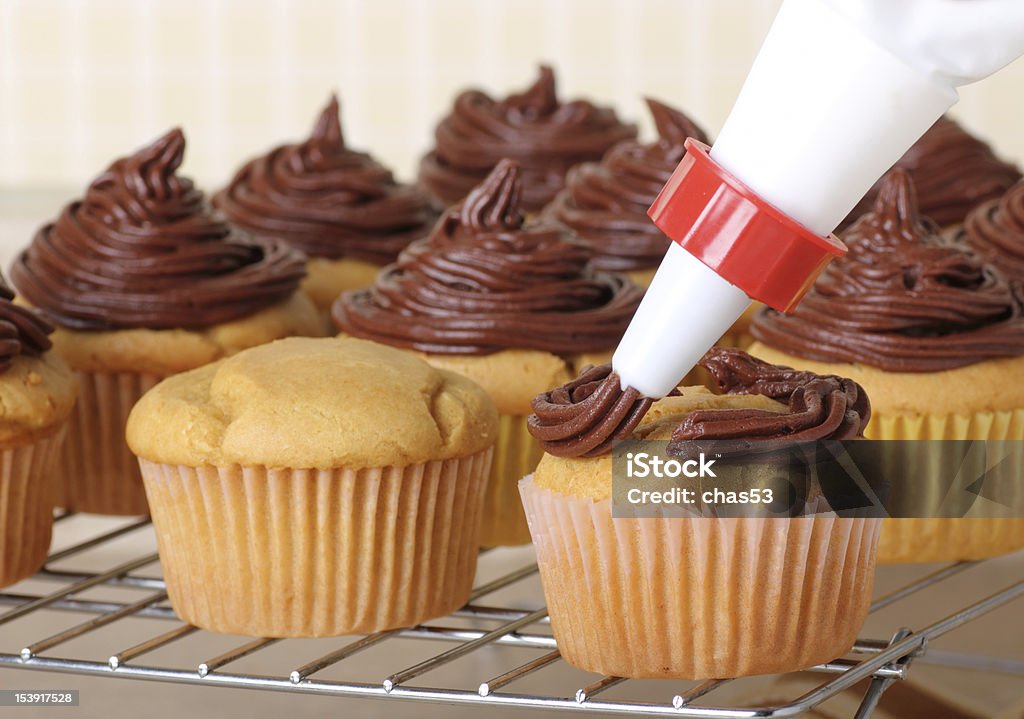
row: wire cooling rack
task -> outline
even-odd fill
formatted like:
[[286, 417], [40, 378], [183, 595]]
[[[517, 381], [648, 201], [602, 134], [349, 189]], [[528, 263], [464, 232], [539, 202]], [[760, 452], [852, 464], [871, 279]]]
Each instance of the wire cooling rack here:
[[[54, 672], [312, 694], [540, 709], [586, 711], [610, 714], [736, 719], [797, 716], [868, 680], [855, 719], [870, 717], [887, 688], [904, 677], [913, 661], [928, 662], [928, 642], [1024, 595], [1024, 578], [1009, 584], [924, 627], [896, 629], [888, 639], [860, 639], [849, 656], [797, 673], [820, 678], [818, 686], [786, 701], [762, 706], [739, 706], [715, 701], [722, 688], [753, 680], [722, 678], [698, 683], [665, 681], [639, 683], [618, 677], [585, 675], [579, 683], [553, 692], [526, 691], [521, 688], [562, 662], [535, 588], [532, 607], [501, 607], [491, 599], [537, 577], [532, 562], [478, 584], [467, 606], [445, 618], [418, 626], [359, 637], [313, 640], [285, 640], [208, 635], [234, 644], [214, 656], [199, 655], [186, 667], [154, 660], [165, 649], [207, 633], [180, 621], [169, 606], [164, 581], [158, 576], [149, 520], [112, 520], [89, 538], [55, 552], [34, 579], [0, 594], [0, 666]], [[911, 599], [918, 593], [977, 566], [980, 562], [963, 562], [942, 567], [874, 600], [871, 612]], [[74, 613], [88, 617], [54, 633], [16, 646], [4, 646], [13, 629], [43, 613]], [[311, 648], [307, 661], [278, 667], [276, 672], [236, 670], [256, 658], [275, 656], [272, 646], [303, 641]], [[147, 632], [133, 626], [131, 635], [140, 641], [112, 643], [108, 651], [83, 658], [68, 650], [79, 638], [90, 636], [94, 647], [110, 626], [138, 622]], [[1021, 673], [1024, 669], [1019, 662], [937, 651], [934, 663]], [[387, 654], [396, 667], [373, 680], [353, 679], [362, 663], [352, 657], [387, 647], [398, 649]], [[148, 545], [146, 552], [100, 571], [76, 568], [76, 561], [93, 566], [104, 557], [103, 549], [121, 543], [120, 561], [126, 541], [130, 547]], [[508, 668], [496, 673], [485, 671], [493, 662], [465, 662], [496, 647], [515, 648]], [[661, 687], [662, 701], [615, 698], [629, 684], [645, 686], [644, 696], [652, 697], [651, 683]], [[395, 658], [416, 656], [406, 648], [410, 640], [428, 640], [435, 651], [416, 661]], [[440, 670], [462, 659], [460, 681], [439, 682]], [[97, 589], [129, 594], [128, 599], [89, 598]], [[73, 515], [58, 515], [54, 546], [61, 546], [62, 529]], [[144, 619], [164, 620], [171, 628], [155, 632]], [[483, 552], [480, 563], [482, 577], [493, 553]], [[22, 591], [23, 586], [40, 587], [39, 591]]]

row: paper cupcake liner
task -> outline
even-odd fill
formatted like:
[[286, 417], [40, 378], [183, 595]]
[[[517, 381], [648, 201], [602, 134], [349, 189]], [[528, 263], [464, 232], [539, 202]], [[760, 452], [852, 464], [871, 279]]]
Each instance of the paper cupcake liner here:
[[[940, 562], [980, 559], [1001, 555], [1024, 547], [1024, 518], [897, 518], [884, 520], [879, 546], [879, 563]], [[1024, 409], [1009, 411], [980, 412], [969, 415], [873, 415], [866, 433], [869, 438], [898, 440], [919, 439], [959, 439], [1024, 440]], [[913, 472], [905, 480], [927, 484], [929, 475], [925, 472]], [[1018, 485], [1024, 475], [1024, 466], [1016, 470], [1018, 479], [1013, 484]], [[921, 491], [930, 491], [926, 484]]]
[[372, 632], [410, 625], [451, 612], [468, 601], [478, 554], [482, 501], [491, 457], [491, 449], [467, 457], [400, 467], [322, 470], [270, 469], [259, 467], [190, 467], [156, 464], [140, 459], [170, 601], [181, 619], [210, 631], [266, 637], [318, 637]]
[[526, 416], [499, 415], [499, 429], [490, 476], [485, 495], [481, 533], [481, 546], [490, 547], [528, 544], [531, 540], [517, 485], [522, 477], [533, 472], [543, 454], [540, 444], [528, 433]]
[[519, 484], [535, 546], [552, 628], [564, 659], [577, 668], [602, 674], [639, 678], [711, 679], [795, 670], [839, 657], [851, 649], [866, 615], [872, 588], [879, 520], [818, 517], [787, 519], [612, 519], [610, 500], [592, 501], [563, 496], [535, 486], [529, 476]]
[[79, 372], [80, 390], [77, 402], [69, 422], [68, 433], [58, 464], [57, 505], [76, 511], [110, 515], [146, 515], [149, 511], [137, 461], [125, 442], [125, 428], [130, 411], [141, 396], [163, 378], [155, 375], [125, 372], [115, 373], [99, 373]]
[[64, 438], [66, 427], [61, 427], [56, 433], [26, 446], [0, 451], [0, 587], [9, 586], [34, 574], [45, 562], [50, 543], [53, 521], [55, 479], [53, 471], [59, 447]]

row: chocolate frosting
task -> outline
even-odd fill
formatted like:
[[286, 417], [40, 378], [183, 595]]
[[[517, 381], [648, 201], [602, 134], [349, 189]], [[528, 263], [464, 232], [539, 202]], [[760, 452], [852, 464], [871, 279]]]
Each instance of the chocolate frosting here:
[[614, 441], [628, 436], [648, 411], [654, 400], [642, 395], [632, 387], [622, 388], [617, 374], [612, 371], [610, 363], [598, 366], [584, 368], [577, 378], [564, 385], [536, 397], [532, 402], [533, 413], [528, 418], [528, 431], [538, 440], [545, 451], [556, 456], [594, 456], [607, 453]]
[[[851, 380], [831, 375], [821, 375], [766, 363], [738, 349], [717, 347], [709, 350], [699, 363], [709, 371], [725, 394], [761, 394], [786, 404], [789, 411], [782, 413], [753, 408], [699, 409], [686, 415], [673, 433], [669, 452], [687, 454], [692, 444], [706, 441], [742, 440], [742, 451], [750, 451], [750, 440], [806, 441], [862, 437], [870, 417], [870, 403], [862, 388]], [[619, 379], [608, 364], [584, 370], [577, 379], [535, 398], [533, 404], [534, 413], [528, 419], [528, 429], [549, 454], [560, 456], [594, 456], [608, 452], [615, 440], [627, 438], [651, 406], [652, 400], [641, 395], [632, 387], [621, 388]]]
[[872, 212], [862, 217], [845, 236], [851, 250], [845, 258], [830, 265], [791, 316], [767, 309], [757, 315], [752, 326], [753, 337], [792, 355], [829, 362], [862, 363], [889, 371], [928, 372], [956, 368], [989, 359], [1024, 354], [1024, 323], [1020, 303], [1004, 278], [991, 266], [985, 264], [961, 245], [941, 237], [936, 226], [919, 215], [913, 184], [908, 173], [899, 169], [889, 172]]
[[50, 349], [52, 345], [48, 335], [54, 331], [54, 327], [39, 313], [31, 309], [14, 304], [15, 294], [0, 273], [0, 374], [10, 368], [16, 356], [20, 355], [37, 356]]
[[428, 234], [438, 215], [427, 193], [415, 186], [398, 184], [388, 170], [367, 154], [347, 149], [341, 130], [337, 97], [333, 97], [322, 112], [309, 138], [302, 143], [283, 145], [244, 164], [227, 187], [214, 197], [214, 203], [231, 221], [257, 236], [283, 239], [312, 257], [339, 258], [348, 257], [382, 265], [392, 262], [409, 243]]
[[90, 185], [84, 198], [67, 206], [55, 223], [41, 227], [30, 246], [15, 261], [11, 278], [23, 296], [62, 326], [84, 330], [200, 328], [241, 318], [287, 298], [295, 291], [304, 274], [304, 256], [281, 242], [251, 237], [231, 227], [209, 207], [190, 179], [177, 175], [186, 142], [180, 129], [175, 129], [133, 155], [116, 161]]
[[870, 403], [863, 389], [852, 380], [832, 375], [822, 375], [764, 362], [736, 348], [716, 348], [709, 350], [700, 363], [712, 376], [722, 391], [727, 394], [759, 394], [786, 404], [789, 411], [782, 413], [752, 408], [703, 409], [688, 414], [672, 434], [673, 441], [744, 439], [782, 439], [794, 441], [811, 441], [825, 439], [850, 439], [862, 437], [871, 415]]
[[593, 271], [587, 266], [591, 250], [558, 226], [539, 221], [526, 224], [521, 209], [523, 181], [518, 163], [505, 159], [461, 204], [445, 212], [429, 239], [412, 244], [395, 264], [383, 269], [372, 288], [343, 294], [333, 305], [334, 322], [342, 332], [388, 344], [438, 354], [486, 355], [506, 348], [533, 349], [564, 355], [611, 349], [616, 345], [640, 302], [643, 291], [621, 275]]
[[606, 150], [618, 142], [636, 135], [635, 125], [621, 123], [613, 110], [580, 100], [563, 103], [557, 99], [554, 72], [550, 67], [541, 66], [539, 79], [527, 91], [496, 101], [480, 90], [468, 90], [458, 95], [451, 114], [442, 120], [435, 131], [436, 147], [423, 158], [420, 167], [420, 181], [444, 203], [450, 205], [465, 197], [472, 188], [482, 181], [500, 160], [507, 157], [519, 161], [523, 169], [524, 185], [523, 207], [528, 211], [537, 211], [547, 204], [563, 186], [565, 172], [575, 164], [600, 158]]
[[[964, 130], [956, 121], [944, 116], [937, 121], [904, 155], [894, 166], [909, 171], [917, 189], [921, 212], [943, 227], [960, 223], [973, 207], [999, 196], [1022, 177], [1019, 168], [998, 158], [988, 144]], [[870, 211], [881, 188], [881, 179], [847, 216], [840, 228], [846, 229], [862, 215]]]
[[648, 97], [646, 101], [659, 135], [659, 141], [644, 144], [634, 140], [625, 140], [614, 146], [599, 163], [583, 163], [572, 168], [566, 176], [566, 186], [544, 210], [545, 215], [564, 224], [593, 245], [596, 253], [592, 263], [597, 268], [617, 271], [653, 268], [658, 266], [671, 241], [647, 217], [647, 211], [685, 154], [683, 144], [689, 136], [706, 143], [708, 136], [683, 113]]
[[999, 267], [1014, 281], [1024, 284], [1024, 182], [1019, 182], [1000, 198], [988, 202], [972, 211], [965, 220], [962, 228], [954, 234], [956, 239], [965, 243], [990, 263]]

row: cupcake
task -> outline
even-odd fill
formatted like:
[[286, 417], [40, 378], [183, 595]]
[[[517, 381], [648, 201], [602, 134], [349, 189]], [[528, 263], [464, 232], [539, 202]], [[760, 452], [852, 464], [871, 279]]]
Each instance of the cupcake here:
[[[768, 361], [853, 378], [872, 396], [874, 412], [866, 436], [881, 439], [1024, 440], [1024, 384], [1016, 380], [1024, 375], [1024, 321], [1021, 304], [1000, 272], [960, 245], [942, 237], [934, 223], [920, 216], [912, 180], [906, 171], [898, 169], [888, 173], [871, 213], [862, 217], [844, 236], [851, 249], [847, 257], [831, 264], [791, 316], [765, 309], [754, 320], [751, 353]], [[907, 517], [885, 521], [879, 554], [880, 562], [949, 561], [984, 558], [1024, 546], [1024, 519]], [[924, 497], [933, 479], [926, 473], [913, 473], [913, 489]]]
[[965, 220], [962, 227], [953, 232], [954, 239], [965, 244], [989, 263], [1000, 268], [1011, 281], [1024, 287], [1024, 182], [1018, 182], [1001, 197], [988, 201], [971, 212]]
[[570, 167], [581, 162], [599, 160], [606, 150], [622, 140], [636, 137], [636, 126], [622, 123], [611, 108], [601, 107], [584, 100], [561, 103], [556, 94], [554, 72], [550, 67], [541, 66], [539, 79], [525, 92], [497, 101], [480, 90], [466, 90], [457, 97], [451, 114], [442, 120], [435, 131], [436, 145], [420, 162], [419, 181], [445, 205], [452, 205], [466, 196], [504, 157], [518, 161], [523, 169], [524, 183], [523, 207], [530, 212], [538, 211], [551, 200], [563, 186], [565, 174]]
[[516, 482], [535, 467], [542, 451], [526, 430], [526, 419], [533, 396], [570, 378], [580, 365], [608, 359], [640, 302], [643, 291], [622, 275], [593, 271], [588, 265], [591, 249], [561, 227], [542, 220], [524, 222], [522, 208], [523, 176], [517, 163], [504, 159], [466, 200], [444, 214], [429, 239], [412, 244], [393, 265], [382, 271], [371, 289], [343, 294], [334, 305], [333, 316], [339, 331], [419, 353], [433, 365], [461, 373], [487, 389], [500, 412], [500, 430], [486, 503], [482, 540], [485, 546], [527, 543], [530, 539], [517, 495]]
[[212, 198], [214, 204], [225, 213], [230, 221], [255, 236], [269, 240], [283, 240], [308, 255], [307, 276], [302, 286], [326, 317], [335, 298], [343, 291], [367, 287], [381, 267], [394, 261], [407, 244], [428, 234], [438, 214], [428, 195], [417, 187], [397, 183], [389, 171], [368, 154], [346, 148], [340, 124], [337, 97], [333, 97], [321, 113], [310, 137], [301, 143], [282, 145], [244, 164], [227, 187]]
[[[831, 660], [850, 651], [867, 613], [872, 587], [880, 519], [840, 517], [828, 510], [802, 516], [709, 517], [694, 515], [613, 518], [612, 439], [661, 440], [669, 456], [693, 442], [737, 440], [750, 449], [760, 441], [850, 439], [861, 436], [871, 411], [866, 395], [854, 381], [834, 376], [821, 376], [759, 362], [736, 348], [713, 348], [700, 362], [722, 386], [718, 395], [702, 387], [684, 387], [679, 395], [654, 402], [619, 388], [619, 378], [606, 366], [589, 369], [573, 382], [536, 398], [530, 426], [547, 451], [533, 476], [521, 480], [520, 489], [536, 551], [552, 629], [563, 658], [578, 669], [607, 675], [636, 678], [708, 679], [793, 671]], [[752, 463], [739, 475], [753, 485], [771, 474]]]
[[[972, 208], [1001, 195], [1022, 177], [1019, 168], [1000, 159], [988, 144], [968, 132], [953, 119], [943, 115], [894, 165], [909, 172], [917, 190], [921, 213], [943, 227], [958, 225]], [[840, 227], [845, 230], [862, 215], [871, 211], [884, 180], [880, 180], [849, 214]]]
[[647, 211], [685, 154], [683, 143], [690, 137], [709, 143], [707, 135], [683, 113], [652, 99], [646, 101], [658, 132], [659, 141], [644, 144], [636, 140], [624, 140], [607, 152], [600, 162], [589, 162], [576, 165], [566, 174], [565, 187], [543, 211], [545, 215], [569, 227], [594, 247], [593, 265], [596, 269], [625, 272], [636, 282], [645, 286], [649, 284], [671, 241], [653, 223], [647, 215]]
[[485, 391], [464, 378], [432, 367], [406, 353], [359, 339], [291, 338], [243, 351], [232, 357], [166, 379], [145, 394], [132, 411], [127, 428], [127, 441], [140, 460], [169, 597], [182, 621], [213, 631], [264, 637], [316, 637], [370, 633], [415, 624], [453, 611], [469, 599], [478, 550], [481, 504], [497, 427], [496, 412]]
[[132, 155], [116, 161], [90, 185], [84, 197], [66, 207], [55, 222], [45, 225], [13, 264], [12, 279], [25, 301], [42, 310], [58, 327], [52, 337], [55, 352], [80, 374], [81, 390], [58, 467], [60, 505], [78, 511], [111, 514], [145, 514], [147, 509], [138, 466], [125, 445], [123, 433], [128, 412], [136, 400], [162, 377], [199, 366], [248, 347], [291, 335], [323, 335], [322, 322], [310, 300], [297, 289], [304, 275], [305, 256], [281, 242], [250, 237], [234, 229], [213, 212], [190, 180], [177, 174], [186, 144], [182, 132], [176, 129]]
[[55, 461], [64, 438], [66, 421], [72, 410], [77, 390], [77, 381], [73, 372], [52, 351], [49, 337], [54, 328], [37, 311], [13, 304], [14, 294], [0, 275], [0, 406], [4, 407], [0, 421], [0, 587], [11, 585], [30, 576], [42, 566], [47, 556], [52, 531], [55, 482]]

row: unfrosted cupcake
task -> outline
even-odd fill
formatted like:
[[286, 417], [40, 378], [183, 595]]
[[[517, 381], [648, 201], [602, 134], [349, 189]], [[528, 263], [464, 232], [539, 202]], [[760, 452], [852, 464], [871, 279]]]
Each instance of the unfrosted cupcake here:
[[436, 145], [420, 162], [419, 181], [446, 205], [452, 205], [466, 196], [504, 157], [518, 161], [523, 169], [524, 181], [523, 207], [530, 212], [538, 211], [551, 200], [564, 185], [564, 176], [570, 167], [581, 162], [598, 160], [613, 144], [636, 135], [635, 125], [621, 123], [613, 109], [595, 105], [585, 99], [561, 103], [556, 94], [554, 71], [549, 67], [541, 66], [539, 79], [526, 91], [497, 101], [480, 90], [467, 90], [457, 96], [451, 114], [442, 120], [435, 131]]
[[[727, 439], [755, 448], [758, 442], [859, 438], [871, 412], [867, 397], [855, 381], [833, 376], [820, 376], [759, 362], [737, 349], [714, 348], [700, 362], [720, 384], [720, 395], [701, 387], [682, 388], [681, 395], [652, 402], [618, 386], [620, 380], [607, 366], [589, 369], [571, 383], [536, 398], [530, 427], [548, 450], [534, 474], [520, 483], [554, 635], [563, 658], [574, 667], [601, 674], [635, 678], [709, 679], [798, 670], [848, 653], [866, 616], [871, 594], [880, 519], [839, 517], [829, 510], [806, 516], [705, 517], [701, 516], [613, 517], [612, 438], [666, 441], [668, 454], [695, 442], [718, 441], [723, 453]], [[774, 470], [754, 464], [738, 468], [740, 479], [754, 486], [774, 475]], [[720, 461], [716, 483], [723, 480]]]
[[186, 148], [183, 134], [177, 128], [136, 153], [115, 162], [92, 182], [83, 198], [68, 205], [55, 222], [44, 226], [12, 266], [12, 279], [25, 301], [42, 310], [58, 327], [53, 336], [54, 351], [80, 374], [81, 391], [59, 464], [59, 505], [79, 511], [112, 514], [142, 514], [147, 510], [139, 469], [123, 440], [124, 425], [133, 403], [162, 377], [199, 366], [246, 348], [289, 335], [323, 335], [322, 321], [308, 297], [297, 291], [304, 274], [305, 256], [279, 241], [251, 237], [233, 228], [210, 209], [203, 195], [189, 179], [176, 174]]
[[[999, 158], [987, 143], [971, 134], [951, 118], [943, 115], [898, 161], [894, 166], [908, 171], [916, 186], [921, 213], [943, 227], [958, 225], [971, 209], [1002, 194], [1022, 177], [1018, 167]], [[850, 213], [840, 228], [848, 228], [862, 215], [871, 210], [881, 187], [881, 179]]]
[[127, 440], [140, 460], [170, 600], [183, 621], [214, 631], [263, 637], [315, 637], [374, 632], [412, 625], [453, 611], [469, 599], [478, 552], [481, 504], [497, 427], [495, 408], [482, 389], [454, 373], [438, 370], [403, 352], [362, 340], [291, 338], [243, 351], [232, 357], [165, 380], [144, 395], [129, 416]]
[[332, 312], [340, 332], [421, 353], [431, 364], [464, 374], [485, 388], [497, 404], [501, 423], [485, 511], [483, 545], [522, 544], [530, 539], [517, 497], [516, 482], [535, 467], [542, 452], [525, 427], [533, 396], [566, 380], [583, 364], [607, 360], [639, 304], [643, 291], [623, 276], [589, 269], [590, 249], [562, 228], [544, 221], [524, 222], [522, 207], [523, 178], [517, 164], [505, 159], [463, 202], [445, 213], [428, 240], [415, 243], [402, 254], [397, 263], [383, 270], [369, 290], [342, 294]]
[[367, 287], [381, 267], [393, 261], [407, 244], [428, 234], [438, 214], [426, 192], [415, 186], [397, 183], [391, 172], [368, 154], [347, 148], [341, 128], [337, 98], [333, 96], [319, 117], [310, 137], [301, 143], [282, 145], [244, 164], [227, 187], [212, 198], [215, 205], [225, 213], [230, 221], [257, 237], [285, 241], [308, 255], [307, 276], [302, 286], [326, 316], [331, 304], [342, 291]]
[[36, 311], [13, 304], [14, 294], [0, 275], [0, 407], [4, 408], [0, 421], [0, 587], [11, 585], [31, 575], [44, 563], [50, 543], [56, 481], [54, 467], [64, 435], [66, 422], [75, 401], [77, 382], [73, 372], [51, 350], [50, 336], [54, 327]]
[[636, 282], [645, 286], [649, 284], [671, 241], [648, 218], [647, 211], [685, 154], [684, 141], [690, 137], [708, 143], [708, 135], [683, 113], [652, 99], [646, 101], [660, 138], [651, 144], [627, 139], [611, 148], [599, 162], [589, 162], [576, 165], [566, 175], [565, 187], [544, 210], [543, 214], [569, 227], [594, 247], [593, 267], [601, 270], [625, 272]]
[[[1024, 339], [1024, 321], [1021, 304], [1000, 272], [957, 243], [943, 238], [934, 223], [920, 216], [910, 174], [898, 169], [888, 174], [871, 213], [862, 217], [844, 236], [851, 249], [846, 257], [830, 265], [791, 316], [766, 309], [754, 319], [751, 353], [768, 361], [853, 378], [869, 392], [875, 409], [866, 436], [879, 439], [982, 440], [1024, 440]], [[886, 519], [879, 555], [881, 561], [946, 561], [981, 558], [1024, 547], [1024, 518], [919, 518]], [[914, 472], [915, 490], [925, 495], [933, 478], [928, 472]]]

